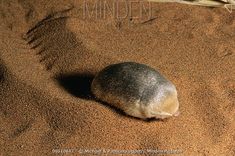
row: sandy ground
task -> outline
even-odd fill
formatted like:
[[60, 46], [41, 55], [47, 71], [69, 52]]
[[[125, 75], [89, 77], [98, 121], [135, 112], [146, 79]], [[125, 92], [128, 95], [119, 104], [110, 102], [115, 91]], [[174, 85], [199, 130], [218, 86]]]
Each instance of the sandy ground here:
[[[28, 0], [10, 1], [2, 0], [0, 11], [0, 141], [0, 155], [56, 155], [60, 152], [66, 152], [70, 155], [81, 155], [87, 152], [87, 156], [100, 152], [99, 149], [103, 149], [103, 155], [115, 154], [120, 155], [131, 155], [130, 150], [142, 150], [143, 155], [155, 155], [165, 149], [165, 154], [174, 153], [180, 155], [213, 155], [230, 156], [235, 155], [235, 20], [235, 12], [231, 13], [222, 8], [209, 8], [176, 4], [151, 4], [151, 10], [148, 3], [142, 3], [147, 9], [139, 15], [140, 8], [139, 4], [133, 4], [131, 15], [125, 16], [126, 9], [123, 2], [118, 9], [120, 17], [118, 18], [109, 11], [100, 5], [96, 8], [97, 1], [66, 1], [58, 0], [48, 1]], [[122, 61], [134, 61], [146, 64], [158, 70], [175, 84], [178, 90], [181, 115], [165, 121], [144, 121], [126, 116], [120, 111], [95, 101], [90, 92], [90, 84], [95, 74], [105, 66]], [[97, 9], [102, 13], [97, 16]], [[149, 15], [149, 11], [153, 12], [150, 19]], [[108, 1], [110, 6], [115, 2]], [[102, 15], [104, 10], [108, 11]]]

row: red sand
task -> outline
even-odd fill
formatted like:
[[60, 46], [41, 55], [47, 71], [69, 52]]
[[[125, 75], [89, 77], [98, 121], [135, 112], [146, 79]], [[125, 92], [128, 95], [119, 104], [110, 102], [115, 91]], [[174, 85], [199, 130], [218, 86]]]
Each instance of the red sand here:
[[[179, 155], [235, 155], [235, 26], [235, 13], [230, 13], [222, 8], [211, 8], [174, 4], [156, 3], [152, 4], [152, 20], [148, 20], [146, 13], [139, 19], [132, 18], [118, 19], [109, 14], [104, 18], [95, 18], [94, 3], [87, 3], [89, 11], [93, 13], [90, 18], [83, 18], [84, 1], [75, 2], [61, 1], [41, 1], [21, 0], [17, 2], [2, 1], [0, 11], [1, 34], [0, 51], [0, 155], [52, 155], [57, 153], [56, 149], [71, 149], [70, 154], [79, 155], [79, 151], [95, 149], [126, 150], [117, 152], [127, 155], [128, 150], [143, 150], [147, 156], [152, 152], [146, 150], [178, 150]], [[179, 97], [181, 115], [165, 121], [144, 121], [126, 116], [119, 111], [93, 100], [90, 96], [89, 85], [95, 73], [111, 63], [116, 63], [123, 61], [134, 61], [146, 64], [158, 70], [176, 85]], [[138, 15], [139, 6], [135, 4], [132, 9], [134, 15]], [[125, 7], [119, 7], [120, 14], [125, 12]], [[36, 29], [31, 29], [36, 25]]]

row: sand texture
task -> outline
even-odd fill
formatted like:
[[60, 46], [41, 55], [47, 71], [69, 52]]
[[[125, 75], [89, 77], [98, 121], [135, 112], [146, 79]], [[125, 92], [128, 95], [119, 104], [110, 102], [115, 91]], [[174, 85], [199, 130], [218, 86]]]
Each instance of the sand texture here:
[[[57, 155], [54, 149], [74, 149], [69, 155], [82, 155], [80, 150], [100, 149], [121, 150], [145, 150], [143, 155], [150, 155], [146, 150], [179, 150], [179, 155], [215, 156], [213, 155], [230, 156], [235, 156], [235, 12], [231, 13], [222, 8], [210, 8], [170, 3], [152, 3], [152, 17], [150, 21], [144, 12], [142, 18], [115, 18], [108, 12], [104, 18], [96, 18], [94, 6], [95, 1], [86, 1], [91, 16], [84, 18], [84, 1], [47, 0], [2, 0], [0, 5], [0, 155]], [[148, 65], [156, 69], [176, 85], [180, 106], [180, 116], [171, 118], [165, 121], [145, 121], [130, 117], [118, 110], [95, 100], [90, 91], [90, 85], [94, 75], [107, 65], [124, 61], [134, 61]], [[139, 14], [139, 5], [133, 5], [132, 12], [135, 16]], [[119, 7], [120, 14], [125, 12], [125, 7]], [[132, 155], [120, 153], [117, 155]], [[111, 4], [115, 1], [107, 1]]]

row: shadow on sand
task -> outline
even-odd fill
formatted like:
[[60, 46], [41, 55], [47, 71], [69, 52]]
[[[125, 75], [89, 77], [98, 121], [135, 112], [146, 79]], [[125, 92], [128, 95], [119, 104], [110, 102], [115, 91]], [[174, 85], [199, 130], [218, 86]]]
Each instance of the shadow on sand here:
[[[128, 115], [121, 110], [109, 104], [98, 99], [92, 94], [91, 89], [92, 80], [94, 79], [94, 75], [90, 74], [71, 74], [69, 75], [64, 75], [56, 77], [56, 79], [63, 88], [69, 93], [76, 97], [88, 100], [91, 100], [102, 104], [106, 107], [123, 116], [131, 117], [131, 118], [139, 120], [138, 118], [132, 117]], [[162, 121], [166, 121], [166, 119], [163, 120], [159, 119], [151, 118], [149, 119], [148, 119], [143, 120], [147, 122]]]
[[59, 83], [66, 91], [74, 96], [84, 99], [93, 100], [95, 100], [94, 96], [92, 95], [91, 88], [91, 84], [94, 77], [94, 75], [90, 74], [69, 74], [71, 75], [66, 75], [58, 76], [56, 79]]

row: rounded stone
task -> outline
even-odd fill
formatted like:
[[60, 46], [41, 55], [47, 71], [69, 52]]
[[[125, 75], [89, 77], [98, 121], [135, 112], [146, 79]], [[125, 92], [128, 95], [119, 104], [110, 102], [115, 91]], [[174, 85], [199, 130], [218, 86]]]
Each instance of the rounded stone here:
[[98, 99], [124, 111], [128, 115], [143, 119], [152, 118], [157, 118], [163, 119], [169, 117], [178, 115], [179, 103], [178, 101], [176, 87], [168, 80], [162, 76], [159, 72], [152, 68], [146, 65], [138, 63], [132, 62], [122, 62], [124, 63], [113, 64], [108, 66], [99, 72], [95, 77], [92, 82], [91, 89], [92, 92]]

